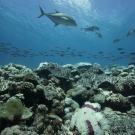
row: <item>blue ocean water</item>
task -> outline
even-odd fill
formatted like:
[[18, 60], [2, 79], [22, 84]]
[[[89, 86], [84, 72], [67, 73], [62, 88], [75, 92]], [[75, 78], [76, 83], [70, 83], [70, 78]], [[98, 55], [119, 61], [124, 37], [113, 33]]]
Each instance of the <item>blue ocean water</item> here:
[[[128, 31], [135, 27], [135, 0], [20, 0], [0, 0], [0, 61], [0, 65], [11, 63], [16, 63], [20, 64], [27, 65], [34, 68], [38, 66], [42, 62], [52, 62], [57, 63], [61, 65], [70, 63], [73, 64], [80, 62], [99, 63], [103, 67], [111, 63], [122, 65], [126, 65], [131, 62], [135, 62], [135, 54], [129, 55], [135, 52], [135, 37], [134, 35], [126, 37]], [[60, 25], [54, 27], [54, 23], [48, 18], [44, 16], [40, 18], [36, 18], [40, 15], [39, 5], [47, 13], [55, 12], [54, 9], [67, 14], [71, 16], [75, 19], [77, 23], [77, 27], [75, 27]], [[97, 37], [96, 32], [87, 32], [80, 29], [89, 26], [94, 26], [92, 25], [98, 26], [102, 35], [102, 39]], [[113, 40], [117, 38], [122, 38], [124, 39], [117, 43], [113, 43]], [[123, 50], [118, 50], [118, 48], [123, 48]]]

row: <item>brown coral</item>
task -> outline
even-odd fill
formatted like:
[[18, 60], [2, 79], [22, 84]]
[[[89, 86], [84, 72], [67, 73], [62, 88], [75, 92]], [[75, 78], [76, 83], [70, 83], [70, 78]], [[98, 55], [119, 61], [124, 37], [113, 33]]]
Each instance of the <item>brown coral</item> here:
[[28, 95], [32, 93], [34, 89], [34, 85], [32, 83], [28, 82], [23, 82], [23, 84], [21, 86], [21, 93], [25, 94], [23, 95]]
[[24, 75], [23, 81], [27, 82], [31, 82], [35, 87], [38, 83], [38, 80], [35, 74], [32, 73], [28, 73]]

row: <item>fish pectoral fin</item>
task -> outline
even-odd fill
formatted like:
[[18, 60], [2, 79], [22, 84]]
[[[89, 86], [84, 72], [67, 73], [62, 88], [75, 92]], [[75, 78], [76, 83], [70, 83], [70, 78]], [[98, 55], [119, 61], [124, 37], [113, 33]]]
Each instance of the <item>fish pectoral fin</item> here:
[[56, 13], [60, 13], [58, 10], [54, 9], [56, 12]]
[[65, 17], [60, 17], [65, 20], [69, 20], [69, 18]]
[[54, 26], [55, 27], [60, 24], [55, 23]]

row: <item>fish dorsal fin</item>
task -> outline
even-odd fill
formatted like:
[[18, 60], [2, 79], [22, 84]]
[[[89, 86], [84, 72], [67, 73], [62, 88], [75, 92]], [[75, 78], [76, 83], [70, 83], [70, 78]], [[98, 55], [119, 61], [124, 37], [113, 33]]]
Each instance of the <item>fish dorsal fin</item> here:
[[56, 12], [56, 13], [60, 13], [58, 10], [54, 9]]

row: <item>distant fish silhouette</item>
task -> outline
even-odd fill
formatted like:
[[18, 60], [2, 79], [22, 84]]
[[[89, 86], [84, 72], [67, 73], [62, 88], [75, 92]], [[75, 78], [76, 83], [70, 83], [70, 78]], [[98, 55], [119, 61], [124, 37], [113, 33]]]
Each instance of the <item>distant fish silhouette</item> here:
[[117, 38], [113, 40], [113, 43], [116, 43], [121, 41], [122, 40], [124, 39], [122, 38]]
[[91, 27], [87, 26], [86, 28], [81, 28], [81, 30], [85, 30], [86, 32], [90, 31], [88, 32], [94, 32], [94, 31]]
[[96, 30], [100, 30], [99, 27], [95, 26], [90, 26], [91, 29]]
[[98, 37], [102, 39], [102, 35], [98, 32], [95, 31], [95, 32], [98, 36]]
[[123, 50], [125, 48], [119, 48], [116, 50]]
[[131, 52], [133, 53], [130, 53], [130, 55], [135, 55], [135, 52]]
[[121, 52], [119, 53], [124, 54], [126, 52]]
[[100, 29], [96, 26], [88, 26], [85, 28], [81, 28], [81, 30], [84, 29], [86, 31], [92, 31], [92, 32], [96, 30], [98, 30]]
[[126, 36], [127, 36], [127, 37], [135, 34], [135, 27], [133, 28], [129, 31], [128, 32]]
[[54, 27], [55, 26], [56, 26], [60, 24], [62, 24], [66, 26], [77, 26], [76, 21], [70, 16], [66, 14], [60, 12], [56, 10], [55, 11], [57, 12], [53, 13], [48, 13], [48, 14], [44, 12], [42, 8], [39, 6], [41, 13], [42, 14], [38, 16], [38, 18], [43, 17], [41, 16], [46, 15], [49, 19], [55, 23]]

